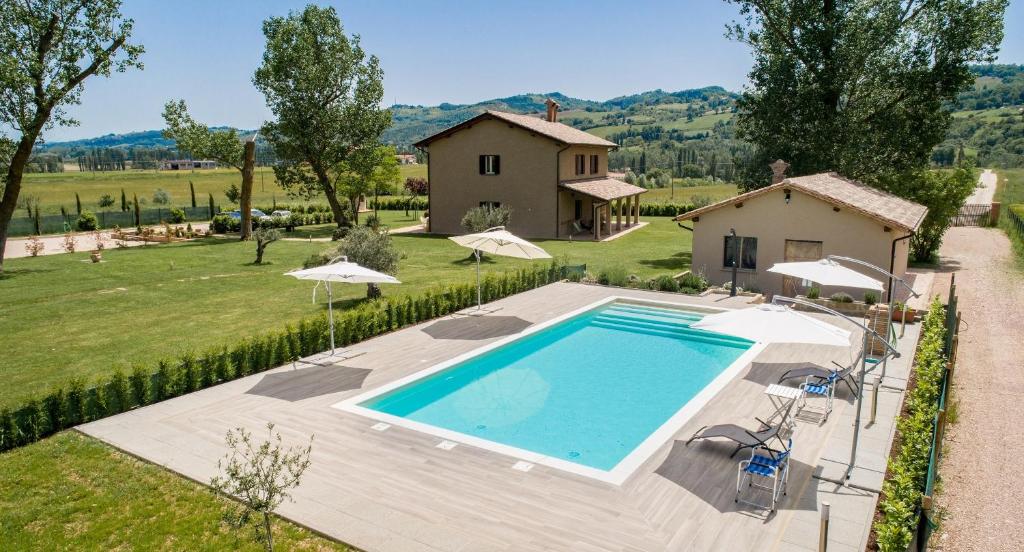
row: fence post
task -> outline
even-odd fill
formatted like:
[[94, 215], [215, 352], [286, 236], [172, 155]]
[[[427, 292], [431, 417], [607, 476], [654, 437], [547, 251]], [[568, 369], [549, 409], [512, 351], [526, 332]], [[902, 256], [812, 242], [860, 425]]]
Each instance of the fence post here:
[[990, 220], [989, 222], [990, 226], [997, 226], [999, 220], [1001, 208], [1001, 202], [993, 201], [991, 205], [990, 216]]
[[874, 375], [872, 383], [872, 388], [871, 405], [869, 426], [873, 426], [876, 421], [879, 389], [881, 386], [881, 381], [882, 379], [880, 375]]
[[830, 502], [823, 502], [821, 513], [819, 535], [818, 552], [826, 552], [827, 548], [829, 527], [830, 509]]

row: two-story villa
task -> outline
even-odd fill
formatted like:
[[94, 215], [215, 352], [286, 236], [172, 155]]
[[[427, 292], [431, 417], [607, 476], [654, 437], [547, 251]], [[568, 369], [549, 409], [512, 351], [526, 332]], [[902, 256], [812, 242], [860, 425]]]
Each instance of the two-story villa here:
[[525, 237], [542, 238], [603, 238], [638, 223], [639, 196], [645, 189], [608, 177], [608, 153], [617, 144], [557, 122], [558, 104], [548, 99], [546, 118], [495, 111], [488, 111], [414, 144], [428, 154], [429, 206], [429, 231], [442, 234], [462, 234], [461, 219], [469, 208], [481, 206], [506, 206], [512, 210], [509, 231]]

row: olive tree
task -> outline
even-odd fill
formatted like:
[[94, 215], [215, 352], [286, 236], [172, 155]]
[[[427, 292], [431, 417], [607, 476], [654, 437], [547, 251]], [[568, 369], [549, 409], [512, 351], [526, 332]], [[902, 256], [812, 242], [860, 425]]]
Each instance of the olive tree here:
[[255, 72], [254, 83], [263, 94], [275, 120], [263, 124], [262, 132], [273, 148], [279, 161], [274, 168], [277, 180], [290, 196], [307, 199], [323, 195], [329, 204], [336, 223], [340, 226], [348, 226], [348, 209], [341, 199], [349, 199], [350, 207], [354, 189], [362, 184], [354, 179], [364, 174], [365, 161], [378, 146], [380, 135], [391, 123], [391, 112], [381, 107], [383, 96], [383, 73], [376, 57], [365, 53], [357, 36], [347, 37], [335, 8], [310, 5], [300, 12], [291, 12], [285, 17], [271, 17], [263, 23], [266, 46], [261, 66]]
[[211, 479], [211, 487], [215, 490], [235, 498], [240, 501], [226, 512], [224, 518], [232, 527], [240, 528], [252, 524], [256, 539], [263, 543], [268, 552], [273, 551], [272, 520], [273, 511], [286, 499], [290, 499], [290, 490], [298, 485], [305, 470], [309, 467], [313, 436], [306, 447], [284, 447], [280, 433], [275, 433], [273, 423], [267, 423], [269, 440], [256, 444], [250, 432], [241, 427], [227, 432], [225, 441], [231, 451], [218, 461], [219, 474]]
[[142, 45], [129, 44], [134, 22], [121, 16], [121, 0], [21, 0], [0, 2], [0, 169], [4, 169], [0, 181], [0, 271], [3, 271], [3, 259], [9, 224], [18, 203], [24, 172], [36, 144], [53, 125], [70, 126], [78, 123], [66, 113], [66, 107], [80, 104], [84, 81], [92, 75], [109, 76], [112, 71], [123, 72], [133, 67], [142, 68], [140, 56], [144, 51]]
[[[395, 248], [389, 233], [378, 231], [368, 227], [355, 227], [347, 235], [337, 250], [337, 255], [345, 256], [349, 261], [378, 272], [393, 275], [397, 273], [399, 261], [402, 257], [401, 253]], [[367, 297], [372, 299], [380, 296], [381, 292], [378, 286], [373, 283], [367, 283]]]

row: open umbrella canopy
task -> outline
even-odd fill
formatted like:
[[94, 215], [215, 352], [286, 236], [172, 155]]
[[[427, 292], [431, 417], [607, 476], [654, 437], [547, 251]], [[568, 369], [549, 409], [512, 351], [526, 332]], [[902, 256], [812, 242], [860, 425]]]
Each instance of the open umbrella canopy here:
[[829, 259], [822, 259], [818, 261], [778, 263], [767, 270], [771, 272], [781, 274], [815, 282], [823, 286], [833, 286], [883, 291], [883, 283]]
[[727, 311], [706, 316], [701, 320], [692, 324], [692, 328], [731, 335], [765, 343], [798, 343], [837, 346], [850, 346], [850, 332], [801, 313], [782, 305], [766, 304], [749, 308]]
[[401, 283], [395, 277], [366, 268], [354, 263], [345, 260], [307, 269], [292, 271], [285, 274], [299, 279], [331, 282], [354, 283]]
[[481, 232], [460, 236], [455, 236], [448, 238], [462, 246], [481, 252], [504, 256], [527, 259], [546, 259], [552, 257], [541, 248], [507, 231], [502, 226]]

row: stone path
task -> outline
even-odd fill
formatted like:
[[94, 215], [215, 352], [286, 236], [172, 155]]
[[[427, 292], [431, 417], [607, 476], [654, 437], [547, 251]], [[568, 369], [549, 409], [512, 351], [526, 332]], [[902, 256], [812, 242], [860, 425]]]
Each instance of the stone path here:
[[1024, 277], [1014, 265], [1009, 241], [1000, 229], [961, 227], [949, 230], [940, 251], [941, 261], [947, 272], [937, 272], [932, 293], [946, 295], [951, 270], [956, 270], [962, 322], [953, 394], [958, 420], [947, 429], [946, 455], [940, 467], [942, 490], [937, 502], [945, 514], [938, 532], [932, 539], [932, 546], [945, 551], [979, 551], [992, 552], [1024, 550], [1024, 526], [1021, 522], [1019, 508], [1024, 502], [1024, 487], [1018, 475], [1024, 430], [1024, 341], [1020, 330], [1024, 327]]

